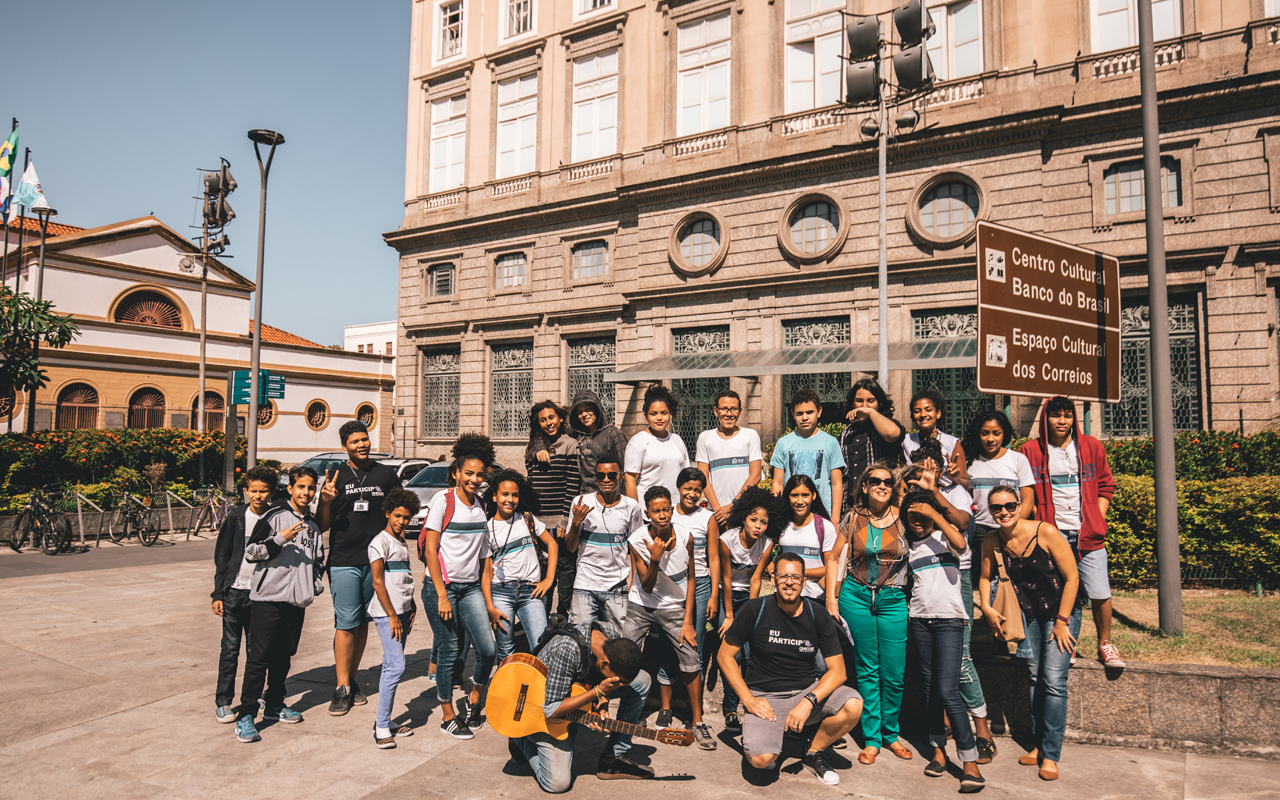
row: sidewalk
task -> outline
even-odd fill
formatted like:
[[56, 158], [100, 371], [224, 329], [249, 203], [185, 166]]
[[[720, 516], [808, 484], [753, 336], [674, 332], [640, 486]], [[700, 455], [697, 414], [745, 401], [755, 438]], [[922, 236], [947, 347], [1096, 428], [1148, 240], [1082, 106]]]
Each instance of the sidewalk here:
[[[358, 678], [371, 703], [337, 719], [325, 713], [332, 686], [332, 612], [327, 592], [311, 607], [290, 682], [290, 702], [306, 715], [302, 725], [263, 724], [261, 743], [237, 743], [231, 726], [217, 723], [212, 712], [220, 622], [208, 608], [212, 566], [208, 541], [163, 548], [125, 548], [76, 556], [5, 554], [0, 562], [0, 660], [6, 677], [0, 686], [0, 762], [6, 798], [153, 798], [431, 798], [540, 797], [534, 780], [508, 763], [506, 741], [485, 726], [471, 742], [458, 742], [439, 733], [433, 686], [425, 679], [431, 632], [423, 619], [409, 637], [410, 659], [397, 699], [397, 722], [411, 722], [418, 732], [393, 751], [378, 751], [371, 742], [381, 648], [373, 634]], [[772, 785], [755, 787], [743, 779], [740, 756], [723, 735], [718, 751], [636, 745], [637, 760], [651, 762], [660, 779], [646, 784], [602, 782], [593, 777], [594, 753], [604, 745], [602, 736], [593, 733], [579, 738], [581, 774], [570, 795], [589, 799], [641, 793], [645, 800], [766, 797], [776, 800], [819, 797], [926, 798], [955, 796], [957, 778], [926, 779], [921, 755], [906, 763], [885, 752], [871, 768], [849, 762], [853, 746], [832, 758], [843, 782], [838, 787], [824, 787], [790, 760]], [[1045, 783], [1015, 761], [1021, 750], [1009, 739], [1000, 739], [1000, 756], [983, 770], [989, 784], [982, 797], [1219, 799], [1280, 797], [1280, 762], [1067, 744], [1059, 782]], [[88, 569], [100, 555], [110, 557], [113, 567]], [[720, 731], [721, 718], [707, 714], [714, 730]]]

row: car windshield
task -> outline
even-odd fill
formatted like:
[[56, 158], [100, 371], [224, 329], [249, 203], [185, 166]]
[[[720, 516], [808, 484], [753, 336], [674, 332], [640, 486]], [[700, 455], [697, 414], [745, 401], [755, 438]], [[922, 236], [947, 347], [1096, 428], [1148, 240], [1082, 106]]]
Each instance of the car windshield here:
[[322, 481], [327, 471], [336, 471], [342, 464], [346, 463], [344, 459], [320, 458], [314, 458], [303, 462], [300, 466], [308, 467], [316, 472], [318, 479]]
[[407, 486], [414, 487], [439, 488], [447, 487], [448, 467], [443, 465], [425, 467], [408, 482]]

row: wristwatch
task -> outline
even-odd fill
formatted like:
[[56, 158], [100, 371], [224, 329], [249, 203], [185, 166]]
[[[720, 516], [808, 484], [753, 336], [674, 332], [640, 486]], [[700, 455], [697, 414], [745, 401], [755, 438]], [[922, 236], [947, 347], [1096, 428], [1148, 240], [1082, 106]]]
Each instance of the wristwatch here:
[[814, 708], [816, 708], [819, 706], [819, 702], [818, 698], [815, 693], [809, 692], [803, 697], [811, 703]]

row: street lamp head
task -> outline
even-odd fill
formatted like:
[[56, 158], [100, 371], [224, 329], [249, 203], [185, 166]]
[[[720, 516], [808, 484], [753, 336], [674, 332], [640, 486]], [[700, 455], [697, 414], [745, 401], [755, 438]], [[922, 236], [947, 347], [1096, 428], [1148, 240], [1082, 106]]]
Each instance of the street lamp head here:
[[285, 140], [284, 136], [280, 133], [265, 129], [255, 129], [248, 132], [247, 137], [256, 144], [267, 145], [276, 145], [283, 144]]
[[56, 209], [47, 206], [45, 207], [34, 207], [30, 209], [34, 214], [43, 219], [56, 216], [58, 213]]
[[895, 119], [895, 125], [899, 130], [908, 132], [914, 129], [918, 123], [920, 118], [918, 113], [913, 109], [909, 109]]
[[866, 138], [874, 138], [880, 134], [880, 128], [878, 122], [873, 118], [868, 118], [861, 123], [860, 130], [861, 134]]

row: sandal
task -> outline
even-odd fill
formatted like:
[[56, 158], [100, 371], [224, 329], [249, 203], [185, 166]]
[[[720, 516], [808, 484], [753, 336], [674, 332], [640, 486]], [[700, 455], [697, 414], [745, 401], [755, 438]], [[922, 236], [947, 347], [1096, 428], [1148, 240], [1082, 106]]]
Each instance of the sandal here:
[[891, 744], [887, 745], [888, 749], [897, 757], [904, 760], [909, 760], [913, 758], [913, 754], [911, 750], [899, 740]]
[[976, 737], [976, 748], [978, 752], [977, 764], [988, 764], [992, 762], [998, 753], [998, 751], [993, 740], [982, 737]]
[[879, 749], [873, 746], [866, 746], [861, 752], [858, 757], [859, 763], [866, 765], [874, 764], [879, 751]]

